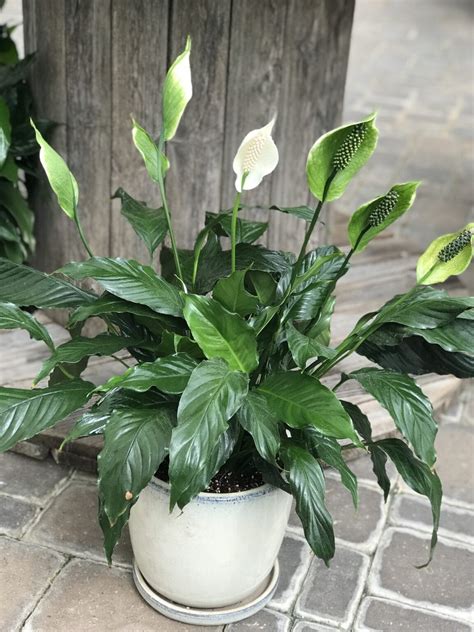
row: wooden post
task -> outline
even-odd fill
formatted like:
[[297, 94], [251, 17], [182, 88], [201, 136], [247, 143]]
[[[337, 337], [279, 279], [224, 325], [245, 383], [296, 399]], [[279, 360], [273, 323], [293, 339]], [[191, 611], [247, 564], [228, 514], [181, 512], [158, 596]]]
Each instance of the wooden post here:
[[[50, 140], [65, 158], [80, 183], [80, 209], [85, 230], [96, 255], [133, 257], [146, 262], [145, 250], [120, 216], [118, 202], [110, 197], [119, 186], [150, 205], [159, 204], [158, 190], [148, 179], [131, 139], [130, 113], [155, 135], [159, 133], [162, 85], [166, 66], [183, 47], [188, 32], [193, 40], [192, 61], [194, 93], [176, 137], [167, 149], [172, 167], [168, 180], [169, 196], [180, 247], [191, 247], [206, 210], [216, 211], [230, 206], [234, 195], [232, 161], [241, 139], [249, 130], [264, 125], [277, 112], [275, 137], [281, 156], [279, 167], [257, 190], [245, 195], [244, 202], [250, 205], [310, 203], [304, 170], [308, 150], [319, 135], [340, 122], [354, 6], [354, 0], [91, 0], [23, 0], [26, 51], [38, 51], [31, 79], [38, 116], [59, 122]], [[36, 264], [44, 270], [52, 271], [68, 260], [84, 256], [73, 226], [59, 210], [43, 181], [38, 187], [35, 204], [38, 244]], [[272, 214], [267, 244], [274, 248], [294, 249], [300, 241], [303, 225], [277, 213]]]

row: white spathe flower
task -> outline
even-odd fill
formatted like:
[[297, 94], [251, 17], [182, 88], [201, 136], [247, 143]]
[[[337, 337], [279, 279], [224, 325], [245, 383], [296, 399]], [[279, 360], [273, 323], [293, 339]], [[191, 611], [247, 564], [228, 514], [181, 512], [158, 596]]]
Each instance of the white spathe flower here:
[[272, 172], [277, 166], [279, 159], [279, 153], [271, 135], [275, 121], [274, 117], [267, 125], [261, 128], [253, 130], [246, 135], [241, 144], [235, 156], [233, 163], [233, 169], [236, 175], [235, 187], [239, 193], [242, 189], [242, 179], [245, 174], [243, 190], [249, 190], [258, 186], [264, 177]]

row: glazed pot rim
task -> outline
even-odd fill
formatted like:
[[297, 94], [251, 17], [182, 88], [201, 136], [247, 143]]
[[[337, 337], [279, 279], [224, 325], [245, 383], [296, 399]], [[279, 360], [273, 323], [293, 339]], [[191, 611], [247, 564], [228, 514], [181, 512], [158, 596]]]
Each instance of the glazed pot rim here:
[[[252, 489], [241, 491], [224, 493], [202, 492], [199, 493], [194, 500], [205, 502], [211, 502], [215, 503], [263, 496], [278, 490], [278, 488], [268, 483], [264, 483], [264, 484]], [[157, 489], [169, 495], [170, 491], [170, 484], [162, 480], [155, 476], [154, 475], [149, 484], [152, 488]]]

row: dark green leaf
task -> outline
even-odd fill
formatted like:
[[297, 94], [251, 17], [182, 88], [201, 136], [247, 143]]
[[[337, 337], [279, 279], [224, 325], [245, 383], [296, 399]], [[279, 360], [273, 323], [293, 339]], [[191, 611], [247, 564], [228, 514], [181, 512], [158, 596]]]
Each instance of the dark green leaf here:
[[354, 426], [357, 431], [364, 440], [368, 442], [372, 440], [372, 431], [370, 423], [368, 417], [362, 412], [358, 406], [348, 401], [340, 400], [340, 401], [344, 408], [351, 418]]
[[118, 518], [129, 509], [131, 501], [136, 499], [142, 490], [149, 482], [168, 452], [169, 444], [174, 421], [174, 414], [168, 407], [162, 407], [155, 410], [143, 409], [123, 409], [114, 413], [104, 429], [104, 447], [98, 457], [98, 478], [99, 492], [104, 511], [112, 527]]
[[246, 316], [256, 310], [258, 303], [257, 297], [249, 293], [245, 287], [246, 270], [237, 270], [228, 277], [219, 280], [213, 290], [213, 298], [215, 299], [228, 310], [241, 316]]
[[80, 380], [76, 380], [44, 389], [32, 389], [0, 388], [0, 452], [6, 451], [20, 441], [31, 438], [43, 430], [52, 426], [63, 419], [70, 413], [84, 405], [88, 399], [90, 391], [94, 388], [93, 384]]
[[276, 286], [276, 282], [273, 278], [270, 273], [258, 271], [259, 270], [250, 270], [248, 274], [260, 303], [265, 306], [269, 305], [275, 300]]
[[309, 222], [313, 219], [314, 213], [314, 209], [304, 205], [296, 207], [285, 207], [274, 205], [270, 207], [270, 210], [276, 210], [281, 212], [287, 214], [294, 216]]
[[221, 439], [228, 428], [228, 422], [240, 407], [248, 391], [248, 378], [242, 373], [230, 370], [225, 361], [214, 359], [203, 362], [195, 368], [186, 388], [181, 397], [178, 410], [178, 423], [173, 432], [170, 448], [171, 507], [177, 504], [181, 508], [200, 492], [205, 489], [222, 464], [222, 457], [227, 452], [222, 450]]
[[382, 406], [388, 410], [398, 428], [413, 447], [416, 455], [431, 467], [436, 460], [434, 444], [437, 428], [433, 416], [433, 411], [431, 403], [412, 378], [407, 375], [386, 370], [369, 367], [350, 373], [348, 377], [357, 380], [367, 392], [371, 394]]
[[304, 530], [305, 536], [315, 555], [323, 559], [327, 565], [334, 555], [335, 549], [335, 543], [332, 520], [325, 504], [325, 483], [321, 468], [317, 460], [308, 452], [299, 446], [287, 444], [282, 452], [285, 467], [289, 472], [288, 477], [292, 494], [296, 499], [296, 511], [301, 520]]
[[120, 187], [114, 194], [113, 198], [120, 198], [122, 202], [121, 211], [122, 215], [127, 219], [138, 236], [142, 239], [151, 256], [158, 246], [164, 239], [167, 233], [168, 228], [164, 208], [152, 209], [134, 199]]
[[0, 166], [1, 168], [6, 161], [11, 140], [11, 135], [10, 112], [8, 107], [4, 99], [0, 96]]
[[0, 91], [3, 91], [12, 86], [27, 78], [27, 74], [30, 66], [34, 60], [34, 54], [28, 54], [16, 64], [12, 66], [10, 65], [0, 65]]
[[121, 336], [111, 335], [103, 333], [92, 338], [88, 338], [79, 336], [57, 347], [50, 357], [44, 362], [40, 371], [35, 379], [35, 383], [37, 383], [51, 372], [58, 364], [74, 364], [82, 360], [83, 358], [96, 355], [101, 356], [105, 356], [113, 354], [122, 349], [129, 347], [139, 346], [143, 341]]
[[373, 466], [373, 471], [377, 479], [378, 484], [384, 493], [384, 500], [386, 503], [391, 487], [390, 480], [386, 471], [386, 465], [387, 457], [384, 451], [376, 445], [370, 445], [369, 448], [371, 458]]
[[230, 313], [215, 300], [198, 295], [186, 294], [184, 298], [185, 304], [183, 313], [194, 338], [208, 358], [222, 357], [229, 364], [230, 368], [241, 371], [249, 372], [256, 368], [258, 363], [257, 348], [255, 333], [249, 325], [238, 315]]
[[313, 428], [305, 428], [303, 432], [309, 448], [312, 452], [316, 452], [315, 456], [322, 459], [326, 464], [338, 470], [340, 475], [342, 484], [346, 487], [351, 494], [354, 506], [357, 510], [358, 504], [358, 492], [357, 479], [346, 463], [342, 455], [341, 447], [335, 438], [324, 436]]
[[98, 407], [94, 407], [86, 411], [78, 420], [64, 439], [60, 448], [61, 450], [65, 444], [80, 438], [98, 434], [102, 434], [106, 425], [109, 420], [111, 415], [110, 411], [102, 410]]
[[65, 308], [88, 304], [94, 301], [96, 297], [92, 294], [75, 287], [75, 286], [56, 277], [42, 273], [26, 266], [16, 264], [0, 258], [0, 301], [13, 303], [19, 306], [28, 306], [32, 305], [42, 308]]
[[[236, 243], [247, 243], [251, 244], [264, 234], [268, 227], [268, 222], [260, 222], [247, 220], [242, 218], [237, 218]], [[218, 215], [209, 211], [206, 215], [206, 223], [213, 220], [213, 230], [220, 236], [231, 237], [231, 228], [232, 218], [230, 213], [225, 212]]]
[[192, 372], [197, 365], [197, 361], [185, 353], [178, 353], [165, 357], [158, 358], [152, 362], [147, 362], [139, 364], [127, 370], [124, 374], [110, 378], [105, 384], [97, 388], [98, 391], [105, 392], [118, 388], [124, 388], [140, 392], [144, 392], [153, 387], [157, 388], [161, 391], [172, 394], [179, 394], [183, 392], [188, 382]]
[[0, 329], [14, 329], [19, 328], [28, 331], [32, 338], [45, 342], [50, 348], [54, 347], [53, 343], [47, 329], [32, 316], [12, 303], [0, 303]]
[[15, 221], [21, 231], [22, 237], [26, 244], [32, 249], [35, 243], [33, 233], [33, 226], [34, 218], [32, 210], [28, 206], [25, 200], [18, 189], [12, 183], [5, 180], [0, 180], [0, 198], [1, 204], [8, 212]]
[[237, 414], [238, 421], [245, 430], [252, 436], [257, 450], [263, 459], [271, 463], [275, 463], [277, 454], [280, 446], [280, 437], [278, 419], [274, 413], [269, 410], [265, 396], [257, 391], [250, 391], [247, 396]]
[[113, 551], [129, 518], [129, 510], [119, 516], [113, 526], [111, 524], [103, 508], [103, 503], [99, 500], [99, 513], [98, 517], [100, 526], [103, 533], [104, 543], [104, 549], [107, 560], [110, 566], [112, 563], [112, 559]]
[[[328, 201], [339, 198], [343, 193], [351, 180], [369, 159], [376, 147], [378, 135], [378, 131], [375, 125], [375, 113], [357, 123], [347, 124], [329, 132], [319, 138], [310, 150], [307, 161], [306, 170], [309, 188], [314, 196], [319, 200], [324, 199]], [[361, 128], [364, 132], [362, 140], [352, 155], [346, 153], [348, 159], [346, 167], [335, 171], [335, 159], [347, 140]], [[332, 182], [324, 198], [324, 192], [329, 178], [334, 175]]]
[[177, 316], [182, 315], [182, 301], [178, 290], [173, 286], [155, 273], [151, 267], [142, 265], [135, 261], [119, 258], [101, 258], [95, 257], [86, 261], [67, 264], [61, 271], [75, 279], [92, 278], [101, 283], [106, 290], [114, 295], [131, 302], [145, 305], [157, 312]]
[[433, 520], [433, 529], [431, 543], [430, 557], [428, 563], [431, 561], [433, 550], [437, 541], [437, 533], [439, 524], [442, 495], [442, 488], [440, 480], [435, 471], [433, 471], [424, 463], [415, 458], [411, 451], [405, 443], [398, 439], [384, 439], [376, 443], [389, 457], [393, 462], [404, 481], [408, 485], [416, 492], [427, 497], [431, 504]]
[[270, 409], [281, 419], [291, 426], [297, 428], [313, 426], [323, 434], [341, 439], [348, 438], [360, 446], [360, 442], [354, 430], [350, 418], [333, 392], [324, 386], [316, 379], [309, 375], [291, 371], [271, 375], [259, 386], [258, 391], [265, 395]]

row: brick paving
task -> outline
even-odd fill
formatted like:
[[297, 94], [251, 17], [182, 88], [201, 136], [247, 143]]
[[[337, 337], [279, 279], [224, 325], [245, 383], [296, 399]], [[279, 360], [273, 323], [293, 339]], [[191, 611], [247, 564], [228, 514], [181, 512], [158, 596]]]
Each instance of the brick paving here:
[[[474, 400], [471, 383], [443, 414], [438, 438], [439, 468], [445, 491], [438, 548], [431, 566], [420, 571], [413, 567], [426, 559], [431, 517], [426, 503], [397, 481], [385, 506], [374, 482], [369, 461], [364, 457], [351, 466], [360, 479], [360, 508], [355, 514], [347, 491], [337, 484], [337, 474], [328, 472], [328, 503], [334, 516], [338, 550], [329, 570], [313, 557], [306, 544], [296, 515], [292, 515], [281, 553], [282, 575], [278, 591], [268, 608], [252, 618], [226, 627], [226, 632], [309, 632], [339, 629], [359, 631], [462, 632], [473, 629], [474, 541]], [[345, 119], [362, 115], [377, 107], [382, 135], [375, 164], [352, 186], [352, 207], [336, 206], [340, 218], [393, 182], [422, 177], [426, 185], [418, 197], [417, 212], [409, 217], [401, 229], [421, 244], [457, 223], [461, 226], [472, 213], [472, 73], [472, 3], [468, 0], [358, 0], [347, 87]], [[96, 523], [95, 478], [48, 461], [39, 462], [16, 454], [0, 455], [0, 618], [2, 631], [61, 632], [107, 631], [222, 632], [222, 627], [200, 628], [168, 621], [145, 604], [133, 587], [130, 568], [131, 550], [127, 535], [119, 546], [113, 569], [108, 569], [101, 552], [100, 533]]]

